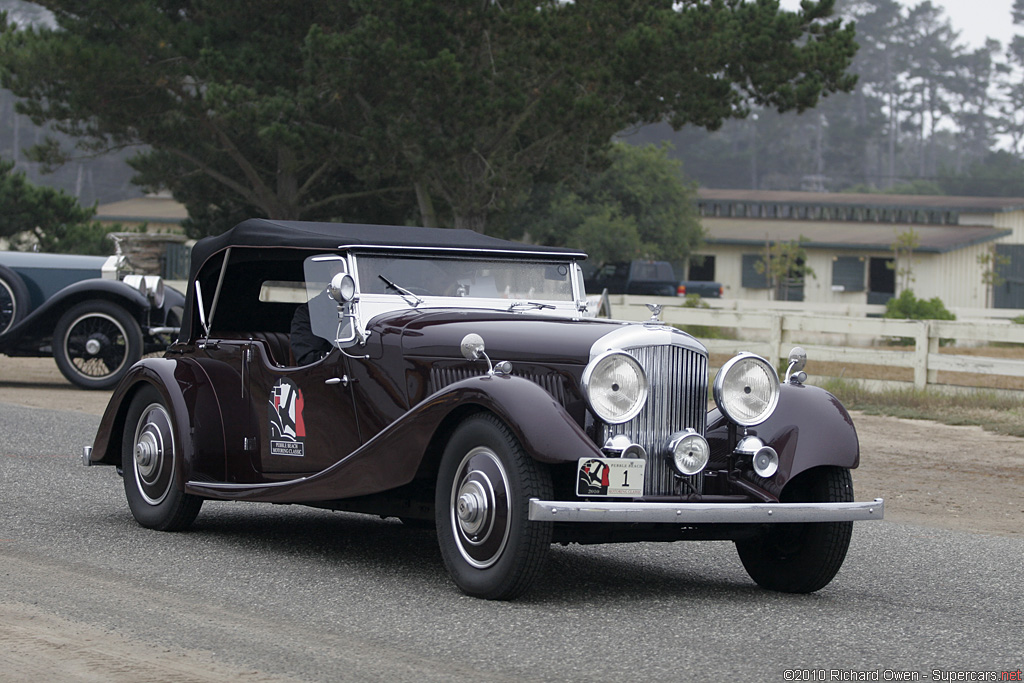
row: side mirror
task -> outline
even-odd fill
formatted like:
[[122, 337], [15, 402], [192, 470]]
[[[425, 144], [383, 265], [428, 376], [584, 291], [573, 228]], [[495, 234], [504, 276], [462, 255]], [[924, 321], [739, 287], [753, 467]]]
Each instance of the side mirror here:
[[791, 377], [795, 377], [797, 382], [801, 383], [806, 380], [806, 374], [802, 373], [807, 361], [807, 355], [805, 350], [801, 347], [794, 347], [790, 352], [788, 359], [788, 366], [786, 374], [785, 382], [789, 382]]
[[484, 342], [481, 336], [474, 333], [470, 333], [465, 336], [461, 343], [461, 352], [465, 359], [471, 361], [479, 359], [486, 356], [484, 352], [485, 347]]

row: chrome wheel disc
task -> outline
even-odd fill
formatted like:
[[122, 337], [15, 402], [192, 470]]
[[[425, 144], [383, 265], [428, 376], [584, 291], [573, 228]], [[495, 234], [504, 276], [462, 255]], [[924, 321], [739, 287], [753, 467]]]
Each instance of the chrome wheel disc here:
[[478, 447], [471, 450], [463, 459], [458, 469], [451, 496], [450, 520], [459, 552], [470, 565], [478, 569], [488, 568], [498, 561], [507, 543], [511, 526], [511, 504], [507, 474], [497, 455], [486, 447]]
[[174, 441], [170, 417], [167, 411], [162, 405], [155, 403], [146, 407], [139, 419], [133, 446], [133, 467], [138, 490], [145, 501], [151, 505], [157, 505], [165, 499], [173, 484], [174, 466]]

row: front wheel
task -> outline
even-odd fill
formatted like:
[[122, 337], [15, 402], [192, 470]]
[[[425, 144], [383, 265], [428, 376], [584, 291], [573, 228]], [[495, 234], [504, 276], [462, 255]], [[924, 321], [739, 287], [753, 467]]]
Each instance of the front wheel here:
[[122, 442], [123, 483], [129, 507], [136, 521], [144, 527], [165, 531], [178, 531], [189, 527], [200, 511], [203, 499], [183, 492], [177, 486], [177, 468], [180, 464], [173, 420], [162, 396], [153, 386], [146, 385], [133, 397], [126, 419]]
[[[784, 523], [767, 525], [754, 539], [737, 541], [736, 547], [746, 571], [757, 584], [766, 589], [790, 593], [809, 593], [819, 590], [832, 581], [844, 561], [852, 535], [853, 522], [821, 522], [817, 523]], [[830, 466], [816, 468], [802, 473], [783, 489], [780, 502], [853, 502], [852, 478], [848, 469]]]
[[446, 446], [439, 471], [435, 502], [436, 528], [443, 561], [454, 581], [465, 594], [486, 599], [505, 600], [516, 597], [525, 591], [540, 572], [551, 543], [553, 525], [549, 522], [531, 522], [528, 518], [529, 498], [548, 499], [552, 494], [550, 472], [526, 454], [516, 438], [502, 422], [491, 414], [470, 417], [457, 428]]
[[139, 323], [122, 307], [106, 301], [85, 301], [74, 306], [61, 316], [55, 328], [53, 340], [53, 354], [59, 369], [70, 382], [86, 389], [105, 389], [113, 387], [142, 356], [143, 340]]

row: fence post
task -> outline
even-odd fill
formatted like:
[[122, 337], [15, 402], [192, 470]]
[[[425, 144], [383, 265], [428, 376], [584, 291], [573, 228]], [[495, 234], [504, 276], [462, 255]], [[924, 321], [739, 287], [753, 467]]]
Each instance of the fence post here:
[[926, 388], [928, 380], [928, 356], [930, 349], [930, 325], [928, 321], [921, 321], [917, 323], [918, 328], [915, 336], [914, 367], [914, 383], [915, 389], [922, 390]]
[[783, 331], [783, 326], [784, 314], [780, 313], [776, 313], [772, 317], [771, 327], [769, 331], [769, 347], [774, 355], [769, 360], [773, 367], [777, 366], [782, 355]]
[[[938, 337], [936, 331], [936, 336], [932, 336], [929, 330], [928, 353], [931, 354], [935, 354], [939, 353], [940, 345], [940, 338]], [[927, 383], [932, 384], [938, 384], [938, 370], [932, 369], [927, 370]]]

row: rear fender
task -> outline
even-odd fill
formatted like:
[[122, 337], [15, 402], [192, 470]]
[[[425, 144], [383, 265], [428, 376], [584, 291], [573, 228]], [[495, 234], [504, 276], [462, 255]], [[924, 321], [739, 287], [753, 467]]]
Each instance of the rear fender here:
[[[825, 390], [809, 385], [782, 384], [778, 406], [770, 418], [762, 424], [749, 428], [747, 433], [758, 436], [765, 444], [775, 449], [779, 456], [779, 470], [771, 479], [762, 480], [761, 487], [777, 496], [788, 482], [804, 471], [820, 466], [828, 465], [851, 469], [859, 466], [859, 442], [852, 418], [837, 398]], [[735, 440], [729, 437], [730, 422], [716, 409], [709, 413], [707, 437], [714, 451], [728, 443], [729, 450], [735, 446]]]
[[[224, 481], [226, 457], [230, 457], [226, 443], [237, 443], [239, 453], [244, 443], [243, 425], [234, 426], [238, 420], [225, 422], [223, 415], [232, 400], [241, 401], [240, 392], [224, 392], [225, 396], [219, 397], [206, 369], [218, 370], [223, 364], [205, 364], [194, 359], [147, 358], [135, 363], [115, 390], [101, 419], [90, 460], [92, 464], [121, 465], [122, 442], [127, 413], [132, 400], [142, 385], [152, 385], [160, 392], [173, 418], [177, 450], [183, 466], [178, 469], [181, 487], [188, 480], [198, 476]], [[236, 377], [233, 384], [240, 387], [240, 379]], [[215, 378], [220, 382], [232, 378]]]

